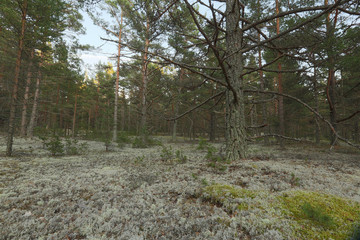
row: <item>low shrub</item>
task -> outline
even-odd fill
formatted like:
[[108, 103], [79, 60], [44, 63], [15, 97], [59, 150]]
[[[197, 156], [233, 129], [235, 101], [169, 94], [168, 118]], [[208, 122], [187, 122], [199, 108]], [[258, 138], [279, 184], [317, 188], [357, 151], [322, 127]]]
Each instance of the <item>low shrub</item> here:
[[68, 155], [75, 155], [84, 154], [88, 149], [88, 144], [84, 142], [84, 143], [79, 144], [78, 140], [76, 139], [67, 138], [65, 141], [65, 153]]
[[49, 139], [48, 138], [44, 138], [43, 143], [46, 149], [50, 152], [52, 156], [59, 156], [64, 155], [65, 150], [64, 149], [64, 144], [63, 144], [58, 136], [54, 136]]

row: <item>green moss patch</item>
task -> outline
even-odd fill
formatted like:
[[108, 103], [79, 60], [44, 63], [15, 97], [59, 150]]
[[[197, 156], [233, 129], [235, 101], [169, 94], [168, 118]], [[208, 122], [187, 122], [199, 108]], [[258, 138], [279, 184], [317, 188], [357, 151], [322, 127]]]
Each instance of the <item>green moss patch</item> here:
[[246, 189], [238, 188], [228, 185], [216, 184], [212, 184], [214, 185], [209, 186], [204, 189], [204, 193], [205, 192], [211, 195], [215, 200], [219, 200], [219, 201], [225, 197], [234, 199], [237, 198], [255, 198], [257, 194], [253, 191]]
[[294, 234], [298, 237], [306, 239], [347, 239], [353, 228], [355, 223], [359, 220], [360, 214], [360, 204], [357, 202], [331, 195], [321, 193], [305, 191], [291, 191], [293, 192], [288, 192], [279, 197], [279, 200], [284, 210], [284, 214], [289, 214], [295, 222], [294, 227]]
[[[234, 207], [232, 203], [234, 199], [252, 199], [256, 197], [256, 193], [253, 191], [245, 189], [240, 188], [236, 188], [232, 186], [228, 185], [217, 184], [213, 184], [204, 188], [203, 194], [205, 198], [215, 203], [221, 204], [222, 205], [229, 211], [233, 211]], [[242, 202], [238, 203], [236, 207], [239, 210], [245, 210], [249, 208], [249, 205], [246, 200]]]
[[[360, 219], [360, 203], [347, 199], [332, 195], [308, 191], [291, 191], [283, 193], [279, 195], [266, 191], [257, 191], [235, 187], [230, 185], [214, 184], [203, 188], [203, 197], [216, 204], [219, 204], [229, 212], [234, 212], [234, 209], [239, 212], [246, 210], [253, 212], [256, 216], [253, 215], [251, 219], [239, 218], [245, 223], [251, 221], [251, 224], [257, 226], [260, 233], [272, 229], [276, 230], [282, 233], [286, 239], [349, 239], [357, 224]], [[265, 226], [262, 219], [267, 219], [270, 223]]]

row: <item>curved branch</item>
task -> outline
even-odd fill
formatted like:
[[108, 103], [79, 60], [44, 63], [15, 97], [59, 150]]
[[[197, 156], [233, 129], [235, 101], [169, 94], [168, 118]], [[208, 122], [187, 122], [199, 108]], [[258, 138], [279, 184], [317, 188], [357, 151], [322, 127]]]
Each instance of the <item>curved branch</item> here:
[[340, 120], [336, 121], [336, 123], [340, 123], [350, 119], [354, 117], [355, 116], [360, 113], [360, 110], [359, 110], [355, 112], [349, 116]]
[[294, 100], [304, 106], [313, 113], [320, 119], [327, 124], [336, 137], [337, 138], [342, 141], [353, 147], [360, 149], [360, 145], [357, 145], [342, 137], [341, 137], [335, 129], [333, 125], [320, 114], [306, 103], [299, 99], [290, 95], [276, 92], [272, 91], [267, 91], [255, 90], [247, 89], [243, 91], [246, 92], [256, 93], [267, 94], [271, 94], [281, 96]]
[[212, 96], [201, 103], [192, 108], [185, 112], [180, 115], [173, 118], [167, 119], [167, 121], [174, 121], [188, 114], [193, 111], [202, 106], [211, 100], [219, 96], [222, 96], [227, 91], [223, 90], [225, 91], [222, 91]]

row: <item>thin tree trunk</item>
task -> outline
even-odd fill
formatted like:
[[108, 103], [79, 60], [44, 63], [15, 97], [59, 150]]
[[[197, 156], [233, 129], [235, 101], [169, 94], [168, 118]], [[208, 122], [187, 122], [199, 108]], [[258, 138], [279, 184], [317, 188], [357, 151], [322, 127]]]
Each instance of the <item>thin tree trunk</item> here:
[[31, 52], [29, 65], [28, 68], [26, 82], [24, 97], [22, 113], [21, 124], [21, 129], [20, 133], [21, 137], [25, 137], [26, 136], [26, 132], [27, 114], [27, 108], [29, 96], [29, 91], [31, 82], [32, 74], [32, 67], [33, 63], [34, 51], [32, 50]]
[[[315, 107], [315, 111], [318, 112], [319, 112], [319, 97], [317, 77], [317, 73], [316, 69], [317, 67], [315, 63], [315, 54], [313, 59], [314, 61], [314, 74], [313, 79], [314, 93]], [[320, 142], [320, 125], [316, 116], [315, 119], [315, 140], [316, 144], [319, 144]]]
[[[177, 123], [178, 121], [176, 120], [174, 121], [173, 122], [172, 136], [172, 140], [175, 141], [177, 140]], [[177, 116], [178, 114], [178, 104], [177, 99], [174, 107], [174, 116]]]
[[57, 113], [59, 109], [59, 105], [60, 93], [60, 86], [58, 83], [57, 88], [57, 92], [56, 96], [55, 109], [53, 110], [52, 117], [52, 126], [54, 130], [54, 134], [55, 133], [57, 126]]
[[[262, 51], [260, 46], [258, 49], [258, 64], [260, 71], [259, 69], [260, 87], [261, 91], [264, 91], [265, 89], [265, 83], [263, 71], [261, 70], [262, 68]], [[267, 103], [264, 101], [264, 103], [262, 105], [262, 116], [263, 124], [267, 124], [266, 128], [266, 134], [270, 134], [270, 131], [268, 122], [268, 118]], [[261, 9], [260, 0], [258, 0], [257, 5], [258, 3], [258, 17], [260, 20], [261, 14]], [[264, 138], [264, 142], [267, 146], [269, 143], [269, 139], [266, 135]], [[261, 40], [261, 35], [262, 34], [258, 33], [258, 42], [262, 41]], [[261, 96], [262, 100], [264, 100], [266, 99], [266, 97], [267, 96], [263, 95]]]
[[214, 111], [211, 111], [210, 114], [210, 129], [209, 140], [213, 142], [214, 140], [215, 142], [216, 134], [216, 116]]
[[90, 131], [91, 127], [91, 109], [89, 109], [88, 114], [88, 120], [87, 133]]
[[245, 120], [244, 103], [243, 82], [241, 78], [241, 74], [243, 70], [242, 55], [239, 51], [242, 46], [242, 37], [243, 33], [239, 27], [239, 19], [241, 10], [239, 0], [228, 0], [226, 3], [226, 47], [228, 56], [226, 60], [226, 73], [230, 86], [226, 93], [226, 155], [228, 160], [238, 160], [246, 157], [247, 145], [246, 141]]
[[126, 114], [125, 113], [127, 104], [126, 103], [125, 92], [126, 91], [122, 90], [122, 101], [121, 116], [121, 122], [122, 122], [121, 126], [121, 130], [124, 131], [125, 129], [126, 120], [125, 118]]
[[116, 142], [117, 140], [117, 134], [118, 110], [119, 84], [120, 68], [120, 64], [121, 44], [122, 29], [123, 17], [123, 11], [121, 11], [121, 19], [119, 25], [118, 46], [117, 66], [116, 78], [115, 87], [115, 95], [114, 112], [114, 116], [113, 135], [113, 141]]
[[[181, 89], [180, 85], [183, 79], [184, 71], [184, 70], [182, 67], [180, 70], [180, 75], [176, 82], [177, 87], [178, 85], [178, 90], [177, 95], [175, 99], [175, 105], [174, 114], [176, 117], [179, 113], [179, 109], [180, 99]], [[178, 120], [175, 120], [173, 123], [172, 140], [175, 141], [176, 141], [177, 135], [177, 126]]]
[[[264, 101], [264, 103], [262, 105], [262, 116], [263, 124], [267, 124], [266, 130], [268, 135], [270, 133], [268, 123], [268, 113], [266, 107], [266, 102]], [[263, 74], [263, 70], [259, 70], [260, 83], [260, 87], [261, 91], [264, 91], [265, 89], [265, 83]], [[262, 58], [261, 49], [259, 46], [258, 55], [258, 64], [260, 69], [262, 68]], [[269, 139], [268, 137], [264, 137], [264, 141], [267, 146], [269, 143]], [[267, 98], [265, 97], [267, 96], [263, 95], [261, 96], [262, 100], [264, 100]], [[258, 40], [260, 43], [260, 32], [258, 35]]]
[[149, 37], [150, 23], [148, 18], [147, 17], [146, 33], [145, 40], [145, 44], [143, 60], [142, 77], [142, 90], [141, 115], [141, 119], [140, 126], [141, 136], [143, 140], [144, 141], [145, 141], [146, 133], [147, 111], [147, 101], [146, 97], [147, 97], [148, 76], [148, 70], [147, 72], [148, 64], [148, 53], [149, 43], [150, 45]]
[[27, 0], [24, 0], [22, 8], [21, 29], [20, 37], [19, 41], [15, 70], [13, 88], [11, 100], [10, 105], [10, 111], [9, 122], [7, 139], [7, 143], [6, 156], [12, 156], [13, 138], [15, 126], [15, 122], [16, 108], [17, 100], [18, 84], [20, 72], [21, 62], [21, 58], [23, 50], [24, 41], [26, 24], [27, 8]]
[[[327, 51], [329, 67], [328, 72], [327, 88], [326, 89], [327, 98], [329, 105], [330, 121], [336, 132], [337, 128], [337, 124], [336, 119], [337, 116], [335, 104], [336, 100], [336, 96], [335, 89], [336, 91], [335, 69], [335, 60], [334, 56], [335, 54], [333, 53], [332, 46], [328, 46], [328, 50]], [[331, 39], [335, 37], [335, 31], [338, 13], [338, 10], [336, 10], [335, 20], [333, 25], [330, 20], [330, 14], [332, 13], [329, 13], [326, 19], [326, 32], [327, 38]], [[335, 146], [336, 142], [336, 137], [335, 135], [332, 131], [330, 134], [330, 144]], [[328, 0], [325, 0], [325, 5], [328, 5]]]
[[31, 111], [30, 121], [27, 130], [27, 136], [31, 138], [33, 137], [33, 130], [35, 125], [35, 121], [37, 116], [37, 109], [40, 92], [40, 83], [42, 76], [41, 68], [42, 64], [42, 62], [40, 62], [39, 66], [38, 73], [36, 81], [35, 92], [33, 102], [32, 113]]
[[[284, 111], [283, 98], [284, 97], [280, 96], [278, 98], [279, 103], [278, 107], [279, 123], [279, 134], [283, 136], [285, 135], [285, 130]], [[281, 95], [283, 92], [282, 79], [282, 75], [281, 71], [282, 69], [282, 65], [280, 61], [278, 64], [278, 87], [278, 91]], [[276, 21], [276, 30], [277, 34], [280, 34], [280, 18], [277, 18]], [[279, 0], [276, 0], [276, 14], [278, 14], [280, 13]], [[284, 145], [282, 138], [280, 138], [278, 139], [281, 147], [285, 146]], [[281, 53], [278, 53], [278, 57], [280, 54]]]
[[76, 119], [77, 109], [77, 103], [78, 95], [76, 92], [75, 96], [75, 100], [74, 111], [73, 116], [72, 131], [72, 136], [74, 139], [75, 135]]

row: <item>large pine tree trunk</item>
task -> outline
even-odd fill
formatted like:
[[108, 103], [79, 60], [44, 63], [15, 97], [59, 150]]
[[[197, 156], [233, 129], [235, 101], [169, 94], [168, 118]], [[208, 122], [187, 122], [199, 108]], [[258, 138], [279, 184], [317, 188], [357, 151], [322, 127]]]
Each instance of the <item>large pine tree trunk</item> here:
[[35, 121], [37, 116], [37, 110], [38, 102], [40, 94], [40, 83], [42, 75], [41, 68], [42, 65], [40, 61], [40, 63], [38, 73], [36, 81], [35, 94], [34, 93], [33, 105], [29, 123], [27, 130], [27, 136], [29, 137], [33, 137], [33, 130], [35, 125]]
[[243, 82], [241, 78], [241, 74], [243, 70], [242, 55], [239, 50], [242, 48], [242, 36], [243, 34], [239, 26], [240, 10], [240, 2], [237, 0], [228, 0], [226, 3], [226, 47], [227, 51], [226, 68], [226, 73], [229, 85], [226, 94], [226, 151], [227, 159], [232, 160], [238, 160], [246, 157], [247, 144], [246, 143], [245, 119], [244, 108], [244, 103]]
[[6, 156], [11, 156], [12, 154], [13, 139], [15, 124], [16, 107], [17, 101], [18, 84], [20, 72], [21, 62], [21, 58], [23, 50], [25, 31], [26, 24], [27, 8], [27, 0], [24, 0], [22, 8], [21, 30], [16, 61], [15, 70], [13, 88], [10, 105], [10, 111], [9, 122], [7, 138], [7, 143]]
[[21, 122], [21, 128], [20, 133], [21, 137], [25, 137], [26, 133], [27, 114], [27, 108], [29, 96], [29, 92], [32, 75], [32, 68], [34, 53], [33, 49], [31, 52], [29, 65], [28, 68], [26, 82], [25, 91], [24, 96], [22, 113]]

